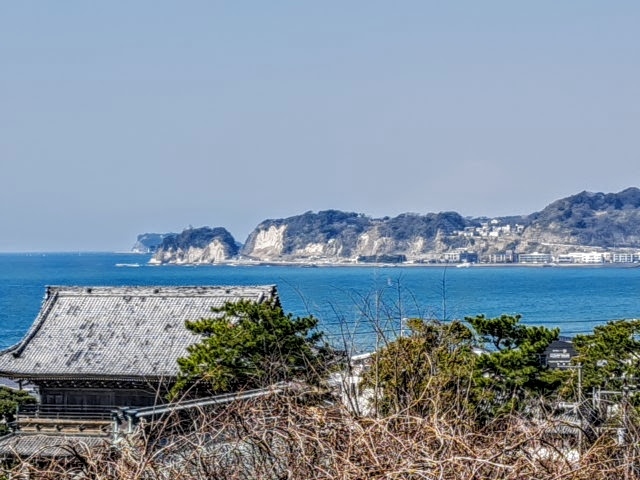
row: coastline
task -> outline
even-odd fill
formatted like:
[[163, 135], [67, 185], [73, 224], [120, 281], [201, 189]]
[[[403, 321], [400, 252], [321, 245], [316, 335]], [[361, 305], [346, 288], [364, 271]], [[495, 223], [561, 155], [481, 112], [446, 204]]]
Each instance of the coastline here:
[[467, 265], [460, 263], [393, 263], [371, 262], [355, 262], [301, 261], [284, 260], [280, 261], [272, 260], [267, 261], [231, 260], [212, 262], [155, 262], [151, 260], [146, 265], [153, 266], [235, 266], [240, 267], [255, 266], [317, 268], [364, 267], [387, 268], [454, 268], [458, 269], [481, 268], [617, 268], [621, 269], [640, 268], [640, 263], [627, 263], [621, 262], [611, 263], [475, 263]]

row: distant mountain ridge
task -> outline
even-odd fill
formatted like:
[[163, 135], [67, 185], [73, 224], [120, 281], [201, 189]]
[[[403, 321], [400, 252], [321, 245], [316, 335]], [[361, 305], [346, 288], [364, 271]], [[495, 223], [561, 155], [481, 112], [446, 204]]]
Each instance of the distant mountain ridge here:
[[228, 231], [223, 227], [190, 229], [178, 234], [166, 234], [153, 257], [154, 263], [214, 263], [235, 260], [273, 262], [281, 261], [338, 263], [379, 260], [391, 261], [426, 262], [448, 261], [454, 252], [473, 252], [483, 261], [534, 251], [556, 255], [590, 249], [640, 249], [640, 189], [632, 187], [617, 193], [599, 193], [583, 192], [555, 201], [540, 211], [525, 216], [487, 217], [464, 217], [455, 212], [426, 213], [404, 213], [395, 217], [373, 218], [360, 213], [331, 210], [308, 212], [287, 218], [263, 220], [250, 234], [241, 248]]
[[640, 247], [640, 190], [636, 188], [629, 188], [617, 193], [593, 193], [584, 191], [576, 195], [555, 201], [540, 212], [535, 213], [530, 216], [532, 226], [544, 231], [543, 236], [552, 236], [576, 245], [590, 245], [608, 248], [621, 247]]

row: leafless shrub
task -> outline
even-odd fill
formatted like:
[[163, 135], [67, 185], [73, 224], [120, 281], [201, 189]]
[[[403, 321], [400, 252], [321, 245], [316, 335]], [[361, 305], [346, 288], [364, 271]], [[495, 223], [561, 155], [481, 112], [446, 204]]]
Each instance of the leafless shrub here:
[[7, 478], [156, 480], [203, 479], [247, 480], [252, 479], [485, 479], [583, 479], [640, 478], [635, 466], [640, 460], [632, 445], [618, 445], [614, 436], [605, 432], [581, 455], [556, 435], [562, 425], [545, 422], [532, 423], [518, 416], [503, 419], [480, 429], [467, 419], [457, 416], [433, 415], [428, 418], [399, 414], [383, 418], [354, 418], [343, 405], [309, 397], [275, 395], [270, 397], [177, 413], [140, 425], [136, 432], [111, 446], [94, 449], [70, 447], [68, 457], [47, 459], [38, 458], [20, 459], [3, 471]]

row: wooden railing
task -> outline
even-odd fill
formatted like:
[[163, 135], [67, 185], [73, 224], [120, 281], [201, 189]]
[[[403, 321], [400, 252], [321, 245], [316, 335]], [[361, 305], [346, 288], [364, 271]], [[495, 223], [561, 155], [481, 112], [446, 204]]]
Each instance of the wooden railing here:
[[110, 420], [112, 415], [112, 411], [116, 409], [116, 406], [68, 406], [30, 404], [20, 406], [17, 412], [17, 419], [30, 419], [34, 418], [76, 420], [74, 419], [91, 420]]

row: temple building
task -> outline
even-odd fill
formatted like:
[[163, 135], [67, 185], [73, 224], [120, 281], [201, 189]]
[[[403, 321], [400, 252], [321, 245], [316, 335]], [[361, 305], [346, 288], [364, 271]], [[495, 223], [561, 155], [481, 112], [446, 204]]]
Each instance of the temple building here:
[[185, 321], [213, 317], [212, 307], [222, 307], [225, 303], [246, 300], [260, 303], [269, 300], [279, 301], [275, 285], [260, 286], [146, 287], [48, 287], [38, 316], [24, 338], [17, 344], [0, 352], [0, 376], [34, 386], [39, 402], [19, 412], [13, 435], [0, 438], [0, 455], [16, 450], [21, 442], [32, 450], [39, 446], [52, 445], [54, 438], [41, 438], [47, 435], [97, 436], [108, 433], [110, 414], [116, 407], [145, 407], [164, 402], [166, 393], [179, 374], [177, 359], [187, 355], [187, 347], [201, 338], [185, 328]]

